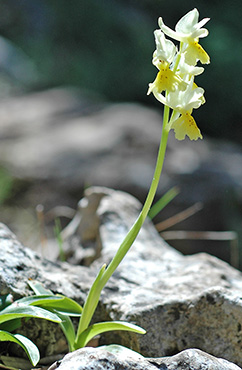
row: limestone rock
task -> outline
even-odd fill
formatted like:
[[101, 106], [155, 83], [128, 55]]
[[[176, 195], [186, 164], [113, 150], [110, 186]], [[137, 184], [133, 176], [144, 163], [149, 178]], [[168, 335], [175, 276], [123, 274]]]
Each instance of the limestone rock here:
[[121, 104], [111, 105], [94, 103], [84, 95], [74, 89], [54, 89], [10, 99], [0, 103], [0, 117], [1, 121], [0, 136], [3, 142], [0, 151], [1, 163], [6, 165], [15, 174], [21, 177], [41, 181], [46, 181], [58, 184], [59, 188], [78, 190], [83, 182], [113, 187], [118, 184], [126, 186], [128, 178], [135, 185], [147, 190], [153, 173], [153, 167], [158, 146], [161, 132], [161, 116], [152, 110], [137, 104]]
[[157, 368], [161, 370], [239, 370], [240, 368], [232, 363], [223, 359], [215, 357], [197, 349], [191, 349], [185, 350], [178, 354], [170, 357], [156, 358], [146, 358], [139, 355], [139, 354], [122, 347], [110, 345], [110, 346], [95, 348], [84, 348], [76, 351], [65, 356], [60, 363], [53, 364], [49, 370], [57, 369], [62, 370], [89, 370], [93, 369], [100, 370], [105, 370], [109, 369], [116, 370], [124, 369], [129, 370], [156, 370]]
[[[50, 289], [54, 292], [61, 292], [67, 296], [70, 296], [80, 301], [85, 297], [85, 294], [95, 276], [92, 271], [83, 266], [73, 266], [66, 263], [54, 263], [42, 257], [37, 253], [24, 246], [17, 240], [15, 236], [4, 224], [0, 223], [0, 295], [11, 293], [15, 299], [26, 295], [30, 293], [30, 289], [27, 283], [29, 279], [37, 280], [45, 284], [46, 288]], [[82, 284], [82, 291], [79, 289]]]
[[[152, 224], [147, 220], [133, 246], [108, 284], [102, 296], [100, 308], [104, 310], [101, 316], [115, 320], [127, 320], [138, 324], [147, 330], [147, 335], [135, 336], [125, 332], [109, 333], [104, 340], [110, 343], [119, 343], [125, 346], [129, 346], [131, 341], [133, 349], [147, 356], [167, 356], [178, 352], [184, 349], [196, 347], [219, 357], [223, 357], [241, 364], [242, 360], [241, 342], [242, 338], [241, 318], [242, 314], [242, 302], [241, 298], [242, 284], [242, 274], [238, 271], [222, 261], [212, 256], [205, 254], [200, 254], [189, 256], [184, 256], [165, 243], [158, 235]], [[139, 212], [140, 206], [134, 198], [122, 192], [113, 191], [102, 198], [97, 211], [100, 221], [99, 233], [102, 245], [102, 253], [100, 258], [95, 261], [92, 267], [100, 266], [111, 259]], [[103, 188], [88, 189], [88, 197], [92, 191], [103, 192]]]
[[[185, 256], [175, 250], [162, 240], [150, 221], [146, 220], [145, 224], [131, 249], [104, 289], [94, 320], [98, 321], [111, 320], [125, 320], [139, 325], [147, 330], [147, 335], [138, 335], [126, 332], [111, 332], [101, 336], [100, 344], [118, 343], [131, 348], [145, 356], [152, 357], [170, 356], [189, 348], [198, 348], [215, 356], [223, 358], [242, 366], [242, 302], [241, 298], [242, 284], [242, 274], [224, 262], [212, 256], [205, 254]], [[142, 205], [129, 194], [104, 188], [89, 188], [81, 205], [86, 204], [86, 211], [79, 219], [86, 225], [90, 226], [92, 217], [94, 217], [94, 231], [83, 235], [91, 235], [91, 244], [101, 247], [100, 256], [88, 267], [74, 266], [67, 263], [52, 263], [22, 246], [6, 228], [2, 226], [0, 266], [0, 295], [10, 291], [17, 295], [25, 295], [30, 291], [26, 288], [28, 278], [40, 280], [46, 287], [82, 302], [98, 270], [103, 263], [109, 263], [130, 227], [138, 215]], [[74, 229], [82, 242], [83, 229], [77, 225]], [[88, 212], [88, 206], [93, 207], [94, 200], [96, 212]], [[90, 219], [82, 219], [84, 214]]]

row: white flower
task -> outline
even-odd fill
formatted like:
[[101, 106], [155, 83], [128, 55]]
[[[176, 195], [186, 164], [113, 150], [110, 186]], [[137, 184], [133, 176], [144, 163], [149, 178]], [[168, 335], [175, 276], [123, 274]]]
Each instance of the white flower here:
[[171, 29], [165, 25], [161, 16], [158, 21], [160, 27], [163, 32], [168, 36], [176, 40], [187, 43], [191, 42], [200, 38], [208, 36], [208, 30], [200, 27], [204, 26], [209, 20], [209, 18], [205, 18], [198, 23], [199, 11], [195, 8], [184, 16], [179, 20], [175, 27], [175, 31]]
[[159, 64], [161, 61], [165, 61], [169, 63], [169, 64], [172, 62], [177, 51], [177, 49], [173, 42], [165, 38], [165, 37], [164, 33], [160, 30], [155, 30], [154, 32], [156, 47], [156, 49], [153, 55], [153, 64], [159, 68]]
[[203, 98], [204, 90], [203, 88], [197, 87], [194, 83], [192, 78], [188, 84], [186, 90], [182, 91], [177, 89], [177, 90], [168, 94], [166, 100], [166, 104], [171, 108], [178, 112], [183, 114], [188, 112], [191, 113], [193, 109], [199, 108], [205, 101], [204, 96]]

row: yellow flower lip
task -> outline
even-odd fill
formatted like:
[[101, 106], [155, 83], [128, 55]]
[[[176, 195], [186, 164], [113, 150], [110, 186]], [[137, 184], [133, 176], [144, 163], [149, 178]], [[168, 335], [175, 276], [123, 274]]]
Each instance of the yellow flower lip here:
[[195, 142], [198, 138], [202, 139], [203, 138], [199, 129], [194, 119], [191, 114], [187, 112], [187, 113], [181, 115], [179, 118], [172, 122], [171, 128], [174, 129], [176, 139], [180, 140], [184, 140], [186, 135], [188, 136], [190, 140], [195, 140]]
[[210, 58], [209, 56], [200, 44], [196, 41], [193, 41], [189, 43], [186, 51], [185, 52], [185, 61], [190, 65], [195, 65], [198, 59], [203, 64], [209, 64], [210, 62]]
[[169, 64], [167, 62], [163, 61], [160, 60], [158, 66], [160, 70], [159, 71], [153, 83], [149, 84], [149, 88], [147, 94], [148, 95], [155, 90], [158, 93], [162, 93], [163, 91], [174, 92], [176, 88], [176, 85], [181, 85], [179, 86], [181, 90], [185, 90], [187, 85], [182, 79], [169, 68]]

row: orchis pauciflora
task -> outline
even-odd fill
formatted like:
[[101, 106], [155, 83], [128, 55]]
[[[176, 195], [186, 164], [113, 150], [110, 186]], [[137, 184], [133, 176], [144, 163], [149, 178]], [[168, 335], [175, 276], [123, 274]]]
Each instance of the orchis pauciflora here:
[[[202, 27], [209, 21], [209, 17], [198, 22], [199, 13], [197, 9], [193, 9], [178, 21], [174, 31], [165, 25], [162, 18], [159, 18], [158, 22], [160, 29], [154, 31], [156, 45], [156, 49], [153, 55], [152, 63], [157, 67], [159, 71], [154, 82], [149, 84], [148, 94], [153, 93], [157, 100], [165, 105], [164, 112], [163, 129], [166, 130], [174, 129], [175, 133], [175, 137], [179, 140], [183, 140], [186, 135], [192, 140], [202, 139], [202, 136], [192, 115], [193, 109], [198, 108], [205, 103], [204, 95], [204, 90], [196, 85], [194, 81], [194, 77], [204, 72], [204, 68], [196, 66], [199, 60], [202, 64], [208, 64], [210, 60], [209, 56], [199, 43], [199, 38], [208, 36], [208, 30]], [[179, 50], [171, 40], [166, 39], [165, 35], [180, 42]], [[169, 107], [174, 111], [169, 116]]]
[[[180, 140], [184, 139], [187, 134], [191, 140], [196, 140], [202, 136], [191, 114], [193, 109], [198, 107], [205, 102], [203, 88], [197, 87], [194, 81], [194, 76], [201, 74], [204, 69], [196, 65], [198, 61], [205, 63], [209, 63], [209, 57], [198, 42], [199, 38], [207, 36], [208, 31], [201, 27], [210, 19], [206, 18], [199, 22], [198, 21], [199, 12], [195, 9], [185, 15], [176, 25], [176, 32], [164, 25], [162, 18], [159, 18], [159, 23], [160, 29], [155, 31], [156, 49], [153, 56], [153, 64], [157, 67], [159, 71], [154, 82], [149, 85], [148, 94], [152, 92], [157, 99], [165, 105], [164, 112], [162, 133], [155, 171], [147, 197], [143, 207], [137, 219], [121, 244], [112, 260], [108, 266], [104, 265], [101, 269], [92, 286], [86, 299], [78, 326], [76, 338], [73, 349], [81, 348], [89, 337], [90, 332], [89, 325], [100, 298], [101, 291], [129, 250], [136, 238], [147, 216], [154, 199], [162, 170], [165, 155], [168, 136], [170, 129], [174, 129], [176, 138]], [[166, 39], [165, 34], [181, 42], [179, 52], [171, 40]], [[136, 327], [136, 332], [142, 333], [142, 329]], [[100, 333], [105, 330], [98, 327]], [[174, 111], [170, 115], [170, 107]]]
[[[183, 140], [187, 136], [192, 140], [196, 140], [202, 136], [192, 115], [193, 109], [198, 108], [205, 102], [203, 89], [194, 84], [194, 77], [202, 73], [204, 69], [196, 65], [198, 61], [204, 64], [209, 63], [209, 56], [199, 43], [199, 39], [208, 35], [208, 31], [202, 27], [209, 21], [208, 17], [198, 22], [199, 12], [195, 9], [185, 15], [177, 24], [174, 31], [166, 26], [161, 18], [159, 18], [160, 29], [155, 31], [156, 50], [153, 55], [153, 63], [159, 70], [155, 81], [149, 84], [148, 95], [152, 92], [159, 101], [164, 104], [163, 127], [156, 165], [150, 188], [144, 205], [137, 219], [123, 241], [109, 265], [102, 266], [89, 292], [83, 308], [77, 303], [66, 297], [55, 295], [43, 287], [37, 282], [30, 281], [29, 284], [36, 294], [30, 297], [23, 298], [15, 303], [11, 304], [11, 298], [7, 296], [1, 296], [3, 304], [0, 304], [0, 341], [11, 341], [17, 343], [23, 347], [34, 365], [39, 361], [39, 353], [37, 347], [24, 336], [8, 332], [19, 327], [21, 317], [34, 317], [43, 318], [60, 323], [62, 329], [65, 334], [71, 351], [85, 346], [94, 336], [110, 330], [126, 330], [144, 335], [145, 330], [135, 325], [123, 322], [103, 322], [90, 325], [91, 320], [98, 304], [101, 292], [104, 287], [129, 250], [136, 238], [148, 214], [154, 199], [162, 170], [165, 155], [168, 136], [170, 129], [174, 129], [176, 139]], [[80, 316], [77, 333], [69, 316]], [[171, 40], [166, 39], [166, 35], [180, 42], [179, 51]]]

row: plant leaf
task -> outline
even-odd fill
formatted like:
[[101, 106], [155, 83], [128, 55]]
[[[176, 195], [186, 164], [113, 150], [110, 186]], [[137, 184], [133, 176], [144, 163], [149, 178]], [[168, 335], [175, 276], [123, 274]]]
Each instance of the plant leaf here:
[[[44, 297], [48, 297], [46, 302], [44, 300], [44, 305], [47, 303], [48, 299], [56, 299], [57, 304], [53, 307], [53, 300], [51, 305], [45, 306], [45, 308], [57, 314], [61, 321], [60, 325], [69, 345], [69, 349], [72, 351], [74, 350], [74, 345], [76, 336], [74, 327], [72, 322], [69, 316], [79, 316], [82, 312], [82, 307], [78, 303], [71, 299], [61, 295], [54, 295], [50, 290], [46, 290], [40, 282], [36, 281], [29, 281], [30, 286], [35, 293], [39, 295], [39, 299]], [[32, 297], [27, 297], [30, 298]]]
[[129, 331], [134, 332], [140, 334], [145, 334], [146, 332], [144, 329], [136, 325], [130, 323], [119, 321], [112, 321], [110, 322], [103, 322], [94, 324], [90, 326], [84, 331], [82, 333], [78, 339], [76, 345], [75, 344], [75, 349], [81, 348], [87, 345], [88, 342], [94, 337], [99, 334], [109, 331], [119, 330], [124, 331]]
[[148, 216], [152, 219], [168, 204], [179, 194], [179, 190], [177, 187], [173, 187], [164, 194], [151, 208], [148, 214]]
[[48, 320], [59, 323], [61, 322], [61, 320], [56, 314], [42, 308], [35, 306], [18, 305], [14, 303], [13, 304], [7, 307], [3, 310], [0, 313], [0, 323], [6, 322], [7, 321], [24, 317], [27, 317], [40, 318]]
[[1, 295], [0, 298], [0, 311], [6, 307], [13, 303], [13, 296], [11, 294], [7, 294], [5, 295]]
[[72, 321], [69, 316], [68, 317], [65, 313], [64, 315], [58, 312], [57, 314], [61, 320], [62, 320], [60, 324], [59, 324], [67, 340], [69, 346], [69, 350], [72, 351], [74, 350], [74, 345], [76, 337], [75, 330]]
[[39, 361], [40, 357], [39, 351], [36, 345], [31, 341], [27, 338], [19, 334], [12, 334], [8, 332], [0, 330], [0, 341], [9, 341], [14, 342], [20, 345], [25, 351], [29, 358], [29, 359], [34, 367]]
[[90, 322], [93, 316], [95, 310], [98, 304], [101, 292], [104, 285], [102, 284], [101, 280], [105, 273], [106, 265], [105, 263], [101, 268], [90, 289], [84, 305], [82, 315], [78, 325], [77, 334], [77, 338], [80, 337], [81, 333], [85, 331], [87, 329]]
[[28, 284], [33, 291], [34, 291], [36, 295], [54, 295], [54, 293], [50, 290], [45, 289], [43, 285], [39, 282], [35, 280], [30, 280], [29, 279]]
[[0, 369], [11, 370], [19, 370], [19, 369], [7, 366], [6, 366], [2, 364], [0, 364]]
[[67, 297], [60, 295], [33, 295], [35, 296], [25, 297], [15, 302], [20, 303], [26, 304], [28, 305], [39, 306], [46, 309], [53, 309], [63, 314], [71, 316], [80, 316], [82, 312], [82, 308], [78, 303], [71, 299]]
[[22, 324], [21, 319], [22, 318], [18, 318], [16, 319], [12, 319], [9, 321], [2, 322], [0, 325], [0, 330], [5, 330], [9, 332], [11, 332], [21, 327]]

